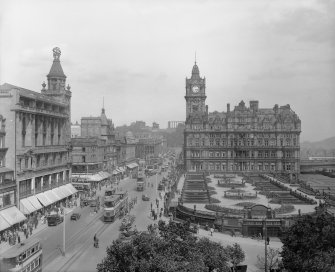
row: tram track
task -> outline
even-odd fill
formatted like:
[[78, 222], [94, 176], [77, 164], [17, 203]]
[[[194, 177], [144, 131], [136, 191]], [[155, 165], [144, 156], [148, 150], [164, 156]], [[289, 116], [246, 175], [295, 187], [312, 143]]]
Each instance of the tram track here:
[[[67, 271], [67, 270], [81, 255], [91, 244], [92, 247], [92, 243], [91, 239], [86, 239], [86, 240], [74, 254], [57, 270], [55, 271], [60, 272]], [[108, 224], [103, 224], [96, 232], [97, 236], [99, 236], [103, 233], [105, 232], [110, 225]]]
[[[75, 241], [79, 238], [85, 233], [89, 231], [94, 224], [96, 224], [99, 218], [100, 216], [101, 218], [101, 213], [95, 215], [89, 223], [82, 228], [80, 229], [66, 241], [67, 245], [68, 245], [67, 249], [71, 250], [71, 246], [75, 245]], [[61, 255], [61, 252], [59, 244], [55, 249], [46, 256], [44, 256], [43, 265], [44, 266], [48, 264], [54, 259]]]

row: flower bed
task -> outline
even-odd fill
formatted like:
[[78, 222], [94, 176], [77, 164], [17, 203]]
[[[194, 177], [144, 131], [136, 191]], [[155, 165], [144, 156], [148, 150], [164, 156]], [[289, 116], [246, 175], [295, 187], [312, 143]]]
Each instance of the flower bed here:
[[280, 206], [282, 207], [276, 208], [273, 210], [278, 214], [283, 214], [293, 212], [295, 209], [294, 205], [287, 204], [283, 204], [283, 205]]

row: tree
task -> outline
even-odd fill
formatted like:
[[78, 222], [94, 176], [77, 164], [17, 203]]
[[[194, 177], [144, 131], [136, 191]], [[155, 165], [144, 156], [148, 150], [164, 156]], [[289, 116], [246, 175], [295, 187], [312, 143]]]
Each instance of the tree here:
[[[268, 247], [267, 256], [267, 266], [268, 270], [273, 269], [275, 269], [279, 267], [281, 263], [280, 258], [281, 260], [280, 251], [281, 250]], [[265, 256], [259, 256], [258, 254], [257, 258], [257, 262], [256, 266], [262, 271], [264, 271], [265, 267]]]
[[141, 233], [134, 235], [131, 239], [126, 241], [116, 240], [107, 249], [107, 256], [97, 266], [97, 272], [105, 272], [138, 271], [149, 272], [153, 271], [162, 272], [192, 271], [197, 272], [213, 271], [222, 272], [228, 272], [230, 270], [227, 264], [227, 249], [218, 243], [211, 241], [207, 238], [198, 239], [188, 231], [187, 224], [177, 224], [173, 223], [167, 224], [161, 222], [159, 225], [159, 235], [153, 231], [150, 233]]
[[244, 261], [245, 257], [245, 254], [240, 245], [236, 243], [235, 242], [232, 246], [228, 245], [227, 248], [227, 252], [229, 261], [232, 263], [234, 271], [236, 271], [236, 269], [237, 265]]
[[300, 272], [330, 271], [333, 266], [334, 269], [335, 255], [335, 218], [326, 213], [322, 213], [315, 216], [304, 216], [300, 219], [284, 233], [282, 240], [283, 244], [282, 257], [284, 267], [289, 271]]

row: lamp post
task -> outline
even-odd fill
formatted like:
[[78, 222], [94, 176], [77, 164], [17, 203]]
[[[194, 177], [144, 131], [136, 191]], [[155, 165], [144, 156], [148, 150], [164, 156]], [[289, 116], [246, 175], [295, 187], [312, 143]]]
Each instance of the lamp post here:
[[266, 219], [264, 219], [263, 222], [263, 226], [264, 236], [263, 234], [264, 238], [265, 252], [264, 267], [264, 271], [267, 272], [267, 232]]
[[64, 220], [63, 225], [63, 256], [65, 256], [65, 224], [66, 220], [65, 215], [65, 207], [63, 207], [63, 222]]

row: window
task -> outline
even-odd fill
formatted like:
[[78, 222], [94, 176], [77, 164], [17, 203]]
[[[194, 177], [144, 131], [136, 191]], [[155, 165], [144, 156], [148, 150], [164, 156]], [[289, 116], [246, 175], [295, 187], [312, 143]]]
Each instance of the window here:
[[286, 170], [289, 171], [291, 170], [291, 164], [286, 164]]
[[264, 152], [264, 157], [267, 158], [269, 157], [269, 152], [267, 151]]
[[225, 157], [226, 155], [226, 153], [224, 152], [222, 152], [222, 157]]
[[264, 144], [265, 146], [269, 146], [269, 140], [267, 139], [265, 139]]
[[297, 141], [295, 137], [293, 140], [293, 146], [296, 146], [297, 145]]
[[202, 139], [202, 146], [205, 146], [205, 139]]
[[210, 140], [210, 146], [213, 146], [214, 144], [213, 140], [211, 138]]
[[25, 143], [26, 129], [26, 118], [24, 115], [22, 118], [22, 147], [25, 147]]
[[263, 154], [260, 150], [258, 153], [258, 157], [261, 158], [263, 157]]
[[220, 157], [220, 152], [216, 152], [216, 157]]
[[283, 146], [283, 139], [280, 139], [280, 146]]

